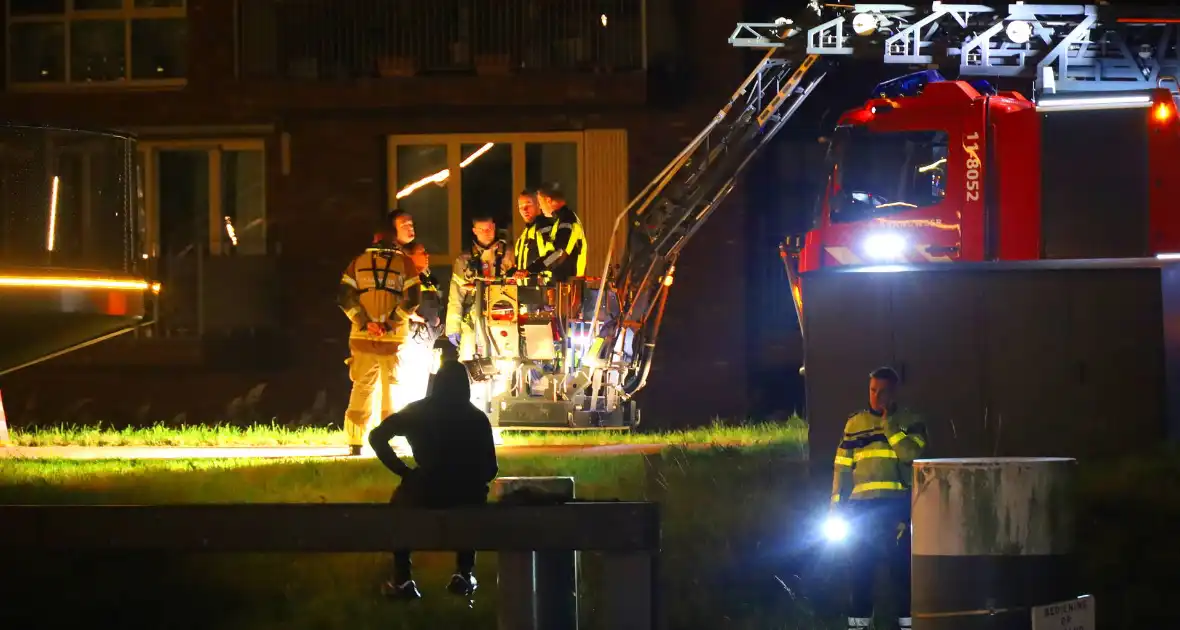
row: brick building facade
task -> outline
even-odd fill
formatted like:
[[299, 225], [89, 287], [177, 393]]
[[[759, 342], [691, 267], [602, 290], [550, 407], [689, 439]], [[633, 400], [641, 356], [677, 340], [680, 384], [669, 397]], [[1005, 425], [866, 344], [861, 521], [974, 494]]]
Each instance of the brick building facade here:
[[[81, 0], [57, 1], [10, 0], [6, 45], [9, 86], [0, 101], [0, 116], [8, 120], [127, 129], [138, 134], [147, 220], [147, 250], [160, 265], [165, 294], [158, 323], [142, 331], [17, 372], [1, 381], [11, 422], [108, 419], [169, 420], [184, 412], [189, 422], [224, 417], [229, 402], [266, 383], [253, 418], [335, 420], [347, 397], [345, 323], [333, 300], [340, 270], [382, 210], [399, 204], [413, 212], [440, 272], [463, 245], [470, 208], [511, 213], [516, 189], [541, 177], [566, 180], [592, 240], [591, 260], [601, 263], [614, 214], [697, 133], [748, 71], [748, 61], [725, 40], [741, 15], [741, 3], [712, 0], [502, 0], [402, 0], [401, 4], [369, 0], [186, 0], [122, 0]], [[669, 301], [658, 354], [643, 397], [645, 423], [677, 427], [748, 413], [751, 344], [742, 310], [748, 303], [746, 233], [751, 226], [740, 188], [683, 253]], [[395, 199], [408, 182], [437, 167], [460, 171], [450, 182]], [[478, 168], [499, 169], [499, 184], [464, 190], [462, 172]], [[488, 157], [462, 164], [469, 155], [490, 142]], [[233, 247], [222, 220], [235, 223]], [[193, 219], [202, 229], [177, 227]]]

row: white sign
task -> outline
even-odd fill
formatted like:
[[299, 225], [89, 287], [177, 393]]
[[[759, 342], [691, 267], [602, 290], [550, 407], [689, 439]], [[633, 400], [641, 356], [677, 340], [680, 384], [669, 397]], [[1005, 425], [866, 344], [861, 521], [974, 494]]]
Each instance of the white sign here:
[[1095, 630], [1095, 602], [1093, 596], [1087, 595], [1075, 599], [1032, 608], [1032, 630]]

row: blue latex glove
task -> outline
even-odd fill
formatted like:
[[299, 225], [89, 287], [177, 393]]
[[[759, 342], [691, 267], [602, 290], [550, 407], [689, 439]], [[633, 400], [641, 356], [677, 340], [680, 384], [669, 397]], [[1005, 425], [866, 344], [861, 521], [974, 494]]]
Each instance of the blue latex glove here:
[[460, 333], [454, 333], [448, 336], [448, 340], [457, 348], [460, 343]]

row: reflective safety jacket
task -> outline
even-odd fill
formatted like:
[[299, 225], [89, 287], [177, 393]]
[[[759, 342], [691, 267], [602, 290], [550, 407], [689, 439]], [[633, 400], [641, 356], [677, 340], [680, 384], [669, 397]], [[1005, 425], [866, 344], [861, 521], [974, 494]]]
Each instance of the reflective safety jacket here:
[[[378, 245], [367, 249], [349, 264], [342, 276], [337, 303], [352, 322], [349, 338], [350, 350], [387, 355], [395, 354], [399, 344], [405, 341], [410, 331], [410, 317], [419, 306], [421, 294], [419, 277], [411, 260], [399, 250]], [[377, 337], [368, 332], [367, 325], [372, 322], [381, 324], [385, 333]]]
[[553, 223], [552, 219], [539, 214], [531, 223], [527, 224], [515, 243], [514, 252], [515, 267], [521, 270], [527, 270], [532, 263], [541, 258], [544, 244], [544, 236]]
[[448, 297], [445, 331], [446, 336], [475, 329], [469, 315], [474, 304], [475, 289], [471, 284], [476, 277], [495, 278], [502, 277], [515, 266], [515, 255], [504, 240], [497, 240], [486, 247], [477, 242], [473, 243], [471, 251], [461, 254], [455, 261], [452, 271]]
[[871, 410], [865, 410], [852, 414], [847, 420], [842, 439], [837, 450], [831, 501], [836, 504], [842, 501], [902, 497], [908, 496], [912, 485], [912, 462], [921, 456], [928, 444], [925, 426], [919, 417], [908, 410], [896, 408], [884, 416]]
[[563, 282], [571, 278], [585, 275], [587, 244], [581, 223], [574, 211], [567, 206], [562, 206], [552, 216], [553, 224], [544, 232], [541, 250], [541, 256], [539, 260], [529, 262], [528, 269], [531, 273], [549, 273], [554, 281]]
[[416, 312], [425, 322], [411, 321], [409, 327], [409, 336], [412, 341], [426, 345], [432, 345], [437, 338], [442, 334], [443, 328], [440, 318], [442, 311], [441, 293], [437, 282], [427, 268], [418, 275], [420, 290], [420, 302]]

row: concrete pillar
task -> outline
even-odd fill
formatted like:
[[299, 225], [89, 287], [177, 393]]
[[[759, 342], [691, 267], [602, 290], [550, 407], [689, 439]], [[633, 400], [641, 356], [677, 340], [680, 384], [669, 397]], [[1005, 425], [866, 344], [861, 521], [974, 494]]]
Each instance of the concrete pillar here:
[[976, 628], [995, 630], [1030, 630], [1033, 607], [1077, 598], [1073, 567], [1075, 522], [1073, 496], [1076, 460], [1067, 458], [980, 458], [918, 460], [913, 463], [914, 479], [912, 522], [912, 611], [914, 630], [968, 630]]
[[[577, 583], [577, 551], [541, 551], [536, 552], [502, 552], [498, 554], [499, 580], [499, 630], [578, 630]], [[530, 504], [563, 503], [575, 499], [574, 477], [503, 477], [496, 480], [492, 492], [494, 500], [501, 503]]]

